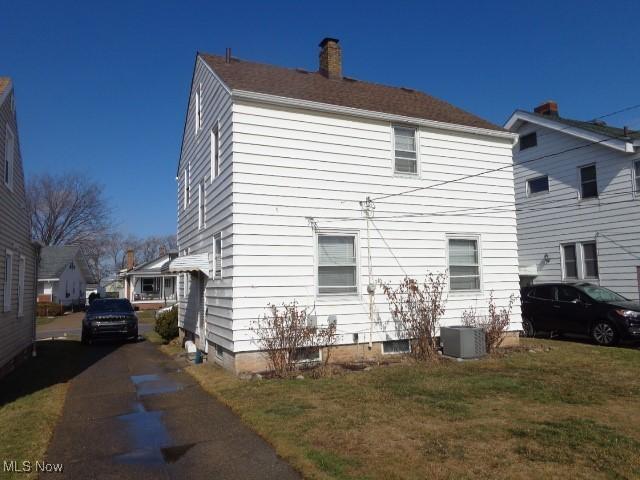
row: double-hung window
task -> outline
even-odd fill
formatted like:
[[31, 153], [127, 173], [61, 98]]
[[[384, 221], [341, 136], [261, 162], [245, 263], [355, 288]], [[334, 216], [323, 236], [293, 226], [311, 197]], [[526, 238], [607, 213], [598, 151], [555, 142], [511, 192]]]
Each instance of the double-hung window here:
[[563, 246], [563, 251], [564, 267], [563, 271], [565, 279], [577, 279], [578, 277], [576, 246], [575, 244], [568, 244]]
[[198, 228], [201, 229], [205, 227], [205, 221], [206, 223], [205, 214], [205, 209], [204, 186], [204, 181], [198, 184]]
[[448, 243], [448, 259], [449, 265], [450, 287], [451, 291], [457, 291], [480, 290], [480, 269], [478, 245], [478, 239], [474, 238], [449, 238]]
[[640, 160], [636, 160], [634, 163], [634, 185], [636, 194], [640, 194]]
[[583, 262], [584, 268], [584, 278], [598, 278], [598, 271], [597, 248], [595, 242], [582, 243]]
[[404, 174], [418, 174], [417, 166], [416, 128], [404, 127], [393, 127], [394, 139], [394, 151], [395, 161], [394, 172]]
[[580, 170], [581, 194], [581, 198], [585, 199], [590, 198], [598, 198], [598, 192], [596, 170], [596, 165], [588, 165], [590, 166], [581, 167]]
[[328, 295], [357, 294], [357, 269], [356, 246], [356, 239], [355, 235], [345, 235], [321, 234], [317, 236], [318, 248], [318, 293], [321, 295]]
[[4, 281], [3, 296], [3, 311], [7, 312], [11, 311], [12, 280], [13, 278], [13, 252], [9, 250], [6, 250], [5, 257]]
[[214, 251], [215, 273], [215, 278], [221, 278], [222, 267], [221, 266], [221, 233], [214, 234]]
[[219, 127], [217, 124], [216, 127], [211, 130], [210, 140], [211, 144], [210, 146], [211, 164], [211, 181], [212, 183], [219, 173]]
[[11, 191], [13, 188], [14, 166], [15, 144], [15, 135], [7, 123], [5, 130], [5, 148], [4, 183]]

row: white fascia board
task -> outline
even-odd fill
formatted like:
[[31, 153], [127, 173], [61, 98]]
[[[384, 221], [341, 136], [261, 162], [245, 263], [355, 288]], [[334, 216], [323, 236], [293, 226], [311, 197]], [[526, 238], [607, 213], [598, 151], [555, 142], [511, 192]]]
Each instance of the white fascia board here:
[[632, 144], [623, 140], [609, 137], [585, 130], [578, 127], [573, 127], [557, 122], [552, 119], [542, 118], [537, 115], [522, 111], [515, 111], [503, 127], [511, 131], [519, 127], [519, 122], [527, 122], [542, 126], [546, 128], [571, 135], [591, 142], [598, 143], [603, 146], [628, 153], [635, 152]]
[[255, 92], [234, 89], [231, 93], [233, 99], [250, 101], [312, 110], [347, 115], [387, 121], [395, 123], [405, 123], [419, 126], [483, 135], [510, 140], [514, 145], [519, 135], [514, 133], [448, 123], [425, 119], [373, 111], [312, 101]]
[[2, 93], [0, 95], [0, 105], [2, 105], [9, 94], [12, 90], [13, 87], [12, 80], [9, 80], [9, 82]]

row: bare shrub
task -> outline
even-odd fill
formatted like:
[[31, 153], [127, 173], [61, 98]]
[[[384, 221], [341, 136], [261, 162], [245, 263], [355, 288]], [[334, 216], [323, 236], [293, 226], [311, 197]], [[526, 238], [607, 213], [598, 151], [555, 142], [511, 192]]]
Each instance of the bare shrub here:
[[490, 293], [488, 308], [488, 315], [478, 315], [475, 307], [471, 307], [469, 310], [465, 310], [462, 315], [462, 323], [466, 326], [475, 327], [479, 327], [484, 330], [486, 338], [486, 347], [488, 353], [494, 352], [502, 343], [505, 337], [505, 332], [510, 324], [511, 314], [515, 298], [514, 294], [510, 294], [508, 306], [505, 308], [498, 309], [495, 302], [493, 289]]
[[332, 348], [337, 342], [336, 326], [334, 322], [323, 329], [310, 324], [310, 316], [305, 308], [300, 308], [295, 301], [288, 304], [283, 304], [282, 309], [270, 303], [267, 307], [269, 311], [252, 328], [258, 338], [257, 342], [261, 350], [265, 352], [269, 366], [276, 376], [282, 378], [288, 378], [298, 371], [300, 363], [306, 353], [313, 352], [325, 348], [324, 365], [328, 363]]
[[446, 276], [443, 272], [436, 275], [429, 273], [422, 284], [410, 277], [405, 277], [401, 283], [395, 288], [390, 285], [379, 282], [390, 305], [390, 311], [403, 336], [409, 339], [411, 346], [411, 356], [419, 361], [431, 361], [439, 359], [437, 352], [438, 348], [436, 337], [436, 332], [438, 328], [440, 319], [445, 314], [445, 303], [444, 292], [446, 284]]

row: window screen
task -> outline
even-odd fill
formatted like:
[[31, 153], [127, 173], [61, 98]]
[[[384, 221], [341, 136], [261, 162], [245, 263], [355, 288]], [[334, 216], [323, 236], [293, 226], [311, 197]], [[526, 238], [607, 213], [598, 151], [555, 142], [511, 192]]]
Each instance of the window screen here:
[[591, 198], [598, 197], [597, 181], [596, 174], [596, 169], [595, 165], [591, 165], [580, 169], [581, 186], [581, 198]]
[[319, 294], [352, 294], [357, 293], [357, 270], [355, 250], [355, 236], [340, 236], [318, 235], [318, 282]]
[[583, 243], [583, 248], [584, 272], [585, 277], [598, 277], [598, 272], [597, 249], [595, 243]]
[[528, 191], [529, 195], [533, 195], [549, 191], [549, 185], [548, 176], [543, 176], [541, 177], [535, 178], [528, 181]]
[[449, 264], [450, 286], [451, 290], [480, 290], [480, 276], [478, 256], [478, 242], [474, 239], [449, 239]]
[[565, 278], [577, 278], [577, 269], [576, 248], [574, 244], [563, 246], [564, 254], [564, 274]]

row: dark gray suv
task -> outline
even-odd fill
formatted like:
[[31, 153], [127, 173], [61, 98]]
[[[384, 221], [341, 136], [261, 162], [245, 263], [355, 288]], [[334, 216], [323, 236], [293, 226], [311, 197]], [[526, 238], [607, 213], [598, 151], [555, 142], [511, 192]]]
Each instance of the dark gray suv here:
[[126, 299], [96, 299], [91, 304], [85, 315], [82, 325], [82, 343], [90, 343], [95, 339], [105, 338], [106, 339], [137, 339], [138, 335], [138, 319], [130, 302]]
[[523, 330], [526, 336], [533, 336], [540, 331], [583, 335], [592, 337], [599, 345], [613, 345], [622, 340], [640, 340], [640, 304], [630, 300], [608, 289], [589, 283], [584, 282], [570, 284], [554, 283], [540, 284], [523, 288], [521, 293], [522, 305]]

